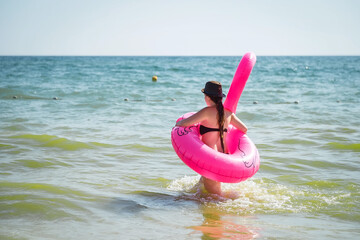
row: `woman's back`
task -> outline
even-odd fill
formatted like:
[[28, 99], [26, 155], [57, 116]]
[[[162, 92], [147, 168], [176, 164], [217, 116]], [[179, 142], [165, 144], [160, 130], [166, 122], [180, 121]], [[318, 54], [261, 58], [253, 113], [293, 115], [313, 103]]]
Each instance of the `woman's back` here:
[[[225, 139], [226, 139], [227, 129], [231, 121], [231, 114], [233, 114], [229, 111], [225, 110], [224, 115], [225, 115], [224, 122], [224, 148], [225, 146], [224, 152], [223, 150], [221, 145], [220, 132], [218, 131], [209, 131], [203, 134], [202, 135], [201, 139], [205, 144], [214, 149], [218, 151], [227, 153], [227, 145]], [[206, 119], [201, 122], [201, 125], [207, 128], [215, 129], [219, 130], [219, 126], [217, 116], [217, 109], [214, 107], [209, 107], [208, 106], [207, 111], [209, 111], [209, 115], [210, 117]]]

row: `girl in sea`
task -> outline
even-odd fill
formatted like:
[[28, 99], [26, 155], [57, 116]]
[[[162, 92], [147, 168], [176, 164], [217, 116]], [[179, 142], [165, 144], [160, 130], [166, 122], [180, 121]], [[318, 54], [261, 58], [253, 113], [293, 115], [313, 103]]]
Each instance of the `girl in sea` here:
[[[228, 153], [226, 141], [225, 142], [228, 125], [231, 124], [241, 131], [245, 133], [247, 132], [247, 128], [243, 122], [233, 113], [224, 108], [222, 100], [225, 95], [222, 91], [222, 86], [220, 82], [214, 81], [210, 81], [206, 83], [205, 88], [201, 90], [204, 94], [205, 100], [207, 106], [188, 118], [182, 120], [177, 122], [175, 126], [187, 127], [200, 122], [200, 130], [201, 140], [207, 145], [218, 152]], [[200, 179], [200, 183], [204, 185], [205, 190], [212, 194], [222, 195], [221, 187], [221, 183], [202, 176]]]

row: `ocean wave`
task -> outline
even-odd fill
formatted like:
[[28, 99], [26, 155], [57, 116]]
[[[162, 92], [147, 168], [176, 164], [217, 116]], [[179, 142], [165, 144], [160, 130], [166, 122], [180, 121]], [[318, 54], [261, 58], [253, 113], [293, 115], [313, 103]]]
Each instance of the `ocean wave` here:
[[74, 199], [91, 200], [91, 197], [86, 193], [68, 188], [56, 186], [48, 184], [15, 182], [0, 182], [0, 188], [7, 193], [0, 196], [0, 200], [7, 203], [2, 205], [0, 213], [1, 219], [26, 218], [33, 220], [56, 220], [64, 218], [71, 219], [79, 221], [83, 221], [85, 219], [78, 216], [81, 214], [88, 214], [90, 211], [75, 202]]
[[15, 148], [15, 146], [7, 144], [0, 144], [0, 149], [10, 149]]
[[115, 145], [96, 142], [83, 142], [70, 140], [65, 138], [61, 138], [57, 136], [49, 135], [41, 135], [26, 134], [22, 135], [13, 136], [10, 138], [16, 139], [29, 140], [34, 142], [37, 143], [37, 146], [44, 147], [50, 147], [59, 148], [68, 151], [74, 151], [84, 149], [93, 149], [98, 147], [102, 147], [107, 148], [115, 147]]
[[308, 140], [296, 139], [283, 139], [285, 140], [281, 140], [277, 141], [278, 143], [286, 145], [316, 145], [316, 142]]
[[341, 150], [346, 151], [346, 150], [356, 152], [360, 152], [360, 143], [347, 144], [343, 144], [335, 142], [332, 142], [327, 144], [327, 146], [331, 149], [337, 150]]

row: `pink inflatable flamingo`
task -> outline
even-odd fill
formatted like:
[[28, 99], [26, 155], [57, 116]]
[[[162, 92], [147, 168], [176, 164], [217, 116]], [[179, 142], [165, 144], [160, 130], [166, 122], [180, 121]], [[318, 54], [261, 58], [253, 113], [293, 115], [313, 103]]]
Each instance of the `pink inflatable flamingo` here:
[[[253, 176], [258, 171], [260, 164], [260, 157], [257, 149], [255, 145], [248, 136], [229, 124], [226, 140], [228, 148], [229, 154], [225, 154], [217, 151], [209, 147], [200, 140], [199, 123], [189, 127], [173, 127], [171, 135], [172, 144], [176, 153], [183, 162], [195, 171], [201, 175], [216, 181], [227, 183], [234, 183], [243, 181]], [[251, 72], [256, 60], [255, 54], [251, 53], [246, 53], [241, 60], [235, 74], [226, 99], [224, 103], [224, 107], [235, 114], [239, 99]], [[195, 113], [188, 113], [177, 119], [180, 120], [188, 117]]]

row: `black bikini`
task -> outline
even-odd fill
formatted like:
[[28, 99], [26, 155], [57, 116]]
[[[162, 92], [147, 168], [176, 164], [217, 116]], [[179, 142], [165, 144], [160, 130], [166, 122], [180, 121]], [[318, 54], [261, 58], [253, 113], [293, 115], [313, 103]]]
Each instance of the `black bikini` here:
[[[202, 125], [200, 125], [200, 134], [202, 135], [208, 132], [216, 131], [220, 131], [220, 129], [216, 128], [212, 128], [206, 127]], [[225, 127], [224, 132], [227, 132], [227, 130]]]

